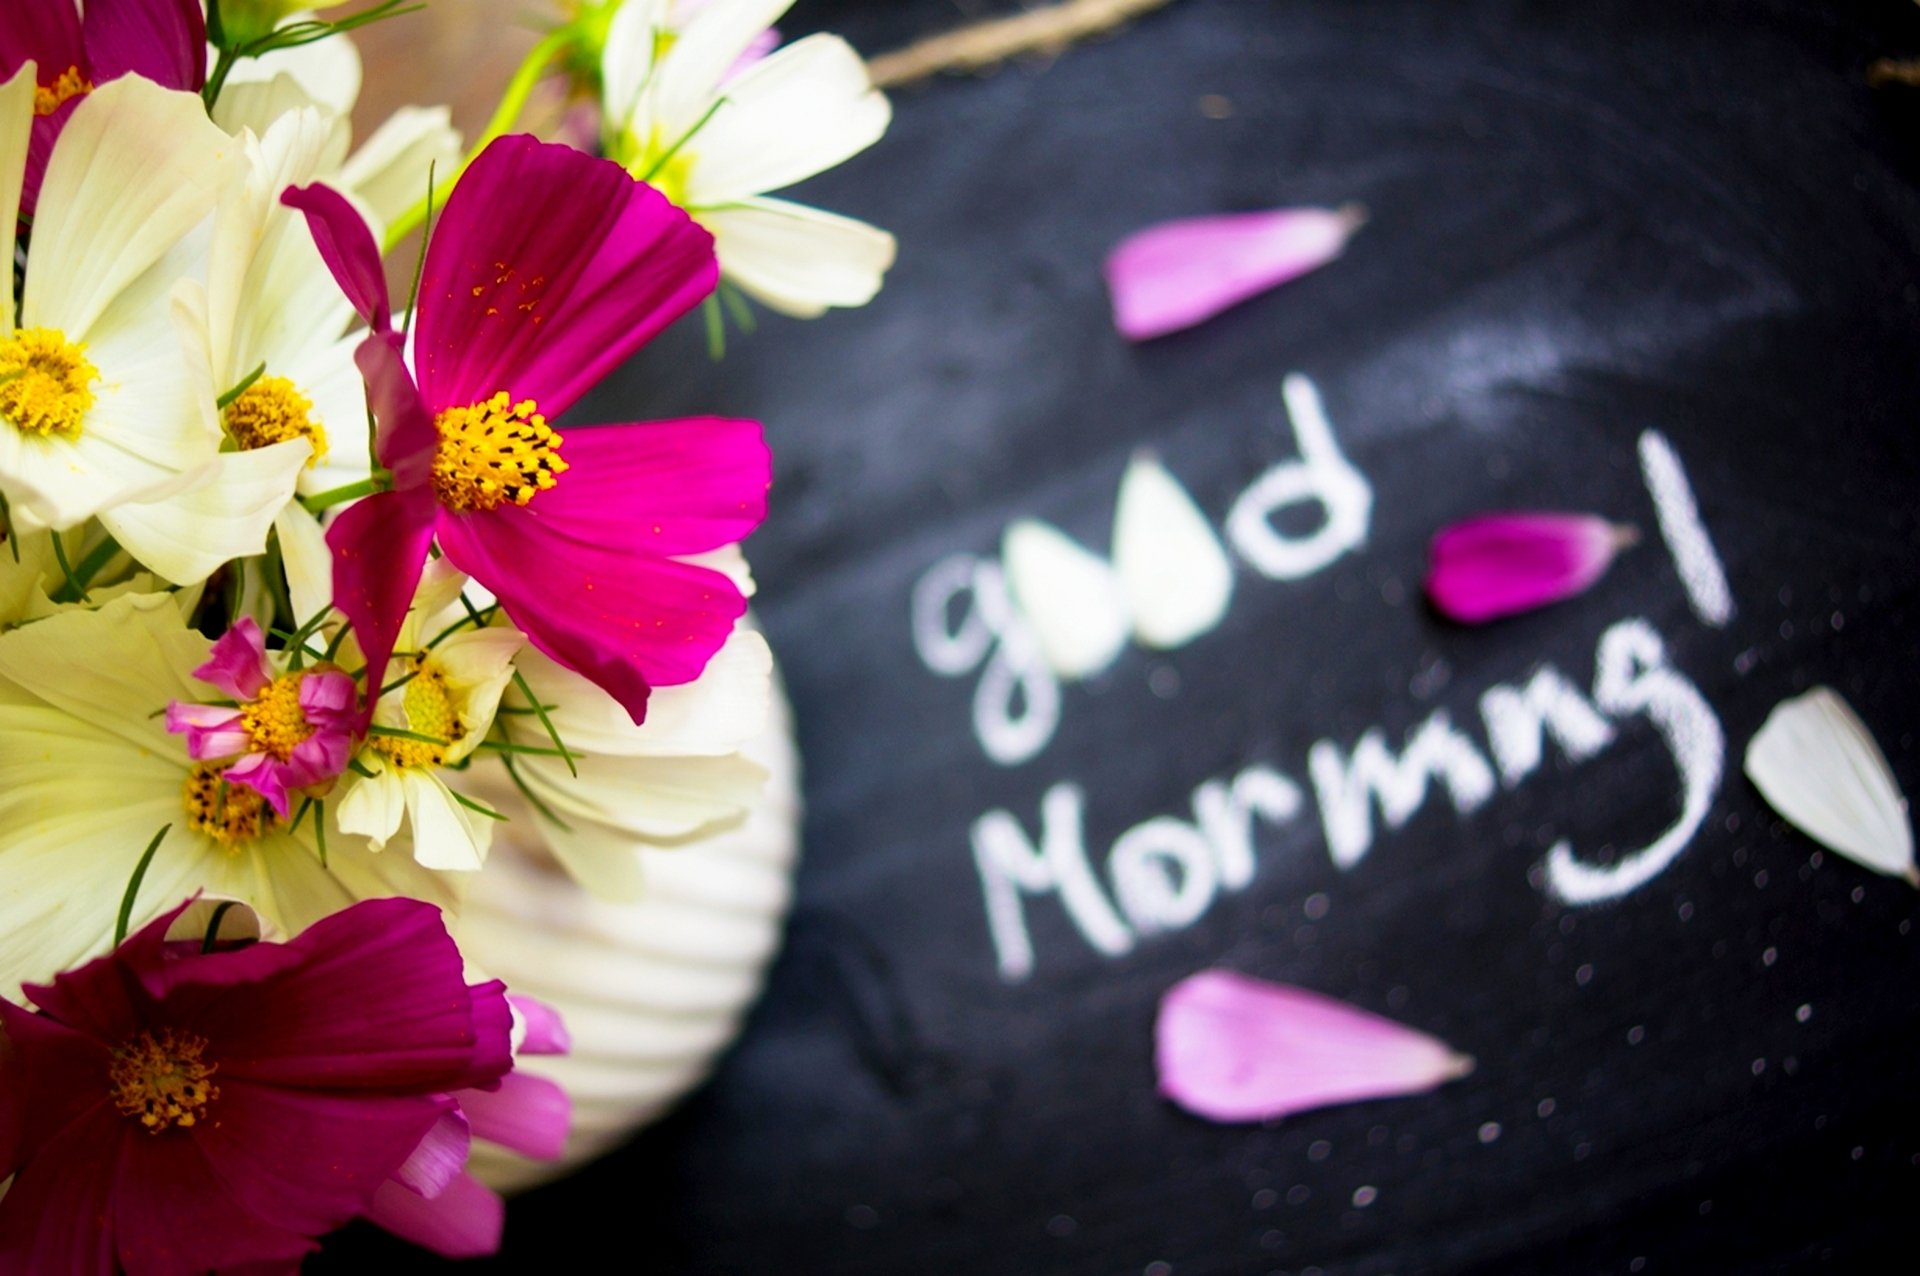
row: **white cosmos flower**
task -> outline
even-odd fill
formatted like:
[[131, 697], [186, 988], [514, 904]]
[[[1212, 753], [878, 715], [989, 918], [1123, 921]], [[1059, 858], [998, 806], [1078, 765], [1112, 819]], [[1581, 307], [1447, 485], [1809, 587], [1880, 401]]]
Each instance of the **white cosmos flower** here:
[[[653, 689], [645, 723], [637, 727], [623, 708], [595, 685], [528, 648], [515, 662], [567, 748], [575, 754], [576, 777], [561, 758], [537, 753], [508, 754], [516, 781], [501, 772], [506, 762], [484, 759], [493, 776], [488, 796], [515, 818], [532, 820], [542, 842], [588, 891], [610, 899], [634, 899], [643, 892], [640, 847], [683, 844], [741, 821], [762, 790], [767, 773], [739, 751], [762, 730], [771, 705], [772, 656], [760, 634], [741, 626], [693, 683]], [[553, 747], [545, 727], [516, 690], [507, 691], [499, 727], [509, 743], [533, 749]]]
[[260, 914], [272, 936], [287, 936], [359, 899], [405, 895], [452, 907], [451, 881], [419, 866], [407, 847], [380, 855], [330, 822], [323, 865], [312, 813], [291, 833], [251, 791], [212, 781], [221, 764], [192, 763], [182, 737], [168, 734], [161, 711], [171, 700], [202, 701], [214, 694], [190, 672], [208, 658], [211, 642], [188, 627], [172, 594], [117, 597], [97, 610], [70, 610], [0, 635], [0, 881], [0, 996], [17, 998], [21, 982], [40, 981], [110, 949], [117, 912], [136, 861], [157, 831], [169, 825], [135, 899], [133, 927], [196, 892], [246, 903]]
[[[237, 178], [240, 148], [206, 120], [198, 95], [167, 91], [136, 77], [125, 77], [85, 96], [53, 150], [37, 206], [17, 324], [0, 323], [0, 478], [14, 531], [72, 528], [95, 516], [136, 559], [176, 584], [197, 583], [228, 559], [261, 553], [270, 521], [285, 504], [309, 451], [304, 441], [243, 453], [224, 453], [190, 373], [168, 299], [178, 283], [205, 270], [205, 217]], [[27, 63], [0, 91], [0, 215], [10, 251], [32, 108], [34, 67]], [[9, 319], [13, 302], [10, 270], [3, 294]]]
[[606, 143], [609, 154], [681, 206], [713, 234], [722, 276], [775, 310], [799, 317], [817, 316], [830, 307], [863, 305], [875, 295], [896, 254], [893, 236], [862, 222], [767, 196], [841, 163], [878, 141], [891, 121], [890, 105], [872, 85], [864, 63], [846, 42], [830, 34], [811, 35], [737, 70], [742, 53], [788, 9], [793, 0], [709, 0], [674, 30], [669, 0], [626, 0], [610, 26], [602, 66]]
[[238, 63], [215, 105], [213, 120], [233, 135], [249, 129], [264, 138], [277, 119], [290, 112], [317, 108], [327, 121], [327, 135], [309, 180], [322, 180], [355, 201], [379, 238], [386, 226], [425, 195], [431, 171], [443, 180], [456, 172], [462, 153], [460, 133], [452, 127], [449, 107], [401, 107], [351, 152], [350, 117], [362, 83], [361, 59], [349, 37], [335, 36]]
[[525, 637], [509, 627], [473, 628], [457, 598], [466, 578], [434, 559], [423, 575], [414, 606], [403, 623], [389, 672], [391, 690], [381, 697], [374, 712], [374, 727], [396, 728], [432, 738], [439, 743], [373, 733], [355, 759], [368, 773], [345, 776], [338, 813], [342, 828], [368, 837], [377, 850], [410, 823], [415, 857], [426, 867], [458, 871], [479, 870], [491, 844], [495, 820], [464, 805], [447, 782], [446, 768], [461, 766], [486, 738]]

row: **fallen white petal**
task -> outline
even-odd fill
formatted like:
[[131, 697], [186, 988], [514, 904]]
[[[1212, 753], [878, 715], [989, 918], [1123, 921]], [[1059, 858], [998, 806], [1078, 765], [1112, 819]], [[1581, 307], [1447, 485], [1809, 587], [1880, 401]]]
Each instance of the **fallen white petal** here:
[[1117, 573], [1105, 562], [1050, 525], [1037, 520], [1022, 519], [1009, 526], [1003, 538], [1002, 555], [1005, 574], [1020, 609], [1029, 620], [1049, 665], [1063, 679], [1080, 679], [1096, 674], [1110, 665], [1126, 645], [1132, 625]]
[[1135, 635], [1147, 646], [1164, 649], [1178, 647], [1215, 628], [1226, 613], [1233, 591], [1233, 567], [1210, 522], [1175, 476], [1156, 457], [1143, 453], [1134, 457], [1122, 479], [1117, 502], [1113, 536], [1114, 563], [1132, 618]]
[[1866, 727], [1840, 696], [1823, 685], [1776, 705], [1748, 746], [1744, 764], [1746, 774], [1778, 813], [1820, 843], [1876, 872], [1902, 878], [1920, 888], [1906, 802], [1886, 760]]

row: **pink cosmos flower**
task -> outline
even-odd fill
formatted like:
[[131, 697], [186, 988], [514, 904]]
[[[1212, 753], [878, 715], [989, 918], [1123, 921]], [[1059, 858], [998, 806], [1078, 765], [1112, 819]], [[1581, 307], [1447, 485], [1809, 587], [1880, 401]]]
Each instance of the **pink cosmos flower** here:
[[1307, 990], [1266, 982], [1223, 970], [1209, 970], [1180, 981], [1163, 996], [1156, 1026], [1156, 1061], [1161, 1093], [1194, 1114], [1220, 1122], [1260, 1121], [1333, 1104], [1426, 1091], [1472, 1072], [1473, 1062], [1431, 1036]]
[[202, 953], [200, 940], [168, 943], [167, 930], [186, 906], [158, 918], [109, 955], [25, 992], [39, 1013], [0, 999], [0, 1176], [16, 1175], [0, 1207], [0, 1271], [186, 1276], [221, 1269], [293, 1274], [318, 1235], [367, 1213], [382, 1184], [403, 1167], [455, 1107], [451, 1092], [497, 1082], [510, 1068], [510, 1011], [501, 984], [467, 985], [460, 955], [433, 905], [390, 898], [360, 903], [320, 921], [288, 944], [256, 943]]
[[127, 74], [136, 74], [171, 89], [198, 91], [205, 82], [206, 28], [200, 0], [87, 0], [83, 12], [75, 0], [13, 0], [0, 23], [0, 82], [8, 79], [27, 61], [35, 62], [38, 90], [20, 204], [21, 213], [31, 215], [54, 142], [81, 98], [92, 89]]
[[345, 510], [329, 527], [336, 605], [352, 622], [374, 686], [384, 670], [430, 545], [493, 593], [536, 648], [606, 689], [640, 722], [650, 687], [695, 680], [745, 609], [744, 597], [726, 575], [680, 560], [745, 538], [764, 519], [771, 462], [757, 422], [706, 418], [572, 428], [562, 437], [549, 424], [626, 357], [713, 290], [718, 275], [710, 235], [661, 195], [614, 165], [569, 148], [515, 135], [494, 140], [462, 176], [433, 232], [425, 260], [412, 338], [417, 381], [404, 362], [372, 236], [343, 197], [321, 185], [288, 190], [282, 201], [305, 212], [324, 259], [373, 331], [356, 354], [377, 419], [376, 452], [393, 485]]
[[1637, 541], [1637, 532], [1591, 515], [1548, 513], [1510, 513], [1477, 516], [1446, 526], [1432, 537], [1425, 589], [1437, 610], [1453, 620], [1476, 624], [1545, 606], [1585, 591], [1602, 577], [1618, 550]]
[[1257, 295], [1335, 260], [1365, 219], [1357, 208], [1294, 208], [1208, 216], [1163, 222], [1131, 235], [1112, 250], [1104, 264], [1116, 328], [1127, 340], [1142, 341], [1191, 327]]
[[354, 680], [340, 670], [316, 667], [275, 675], [267, 660], [263, 633], [254, 619], [242, 618], [214, 644], [208, 660], [193, 673], [238, 703], [233, 706], [171, 702], [166, 709], [167, 730], [188, 735], [188, 754], [198, 762], [235, 757], [239, 760], [221, 774], [224, 780], [251, 788], [267, 801], [283, 821], [289, 818], [290, 793], [330, 782], [345, 770], [360, 717]]
[[[515, 1070], [502, 1078], [497, 1090], [467, 1089], [454, 1094], [460, 1113], [445, 1118], [398, 1174], [380, 1186], [368, 1216], [371, 1222], [400, 1237], [449, 1258], [480, 1257], [498, 1251], [504, 1223], [504, 1201], [464, 1169], [470, 1137], [494, 1143], [537, 1160], [553, 1160], [561, 1154], [570, 1125], [571, 1106], [566, 1092], [556, 1083]], [[514, 1055], [560, 1054], [570, 1050], [570, 1040], [556, 1012], [531, 998], [508, 996], [521, 1037]]]

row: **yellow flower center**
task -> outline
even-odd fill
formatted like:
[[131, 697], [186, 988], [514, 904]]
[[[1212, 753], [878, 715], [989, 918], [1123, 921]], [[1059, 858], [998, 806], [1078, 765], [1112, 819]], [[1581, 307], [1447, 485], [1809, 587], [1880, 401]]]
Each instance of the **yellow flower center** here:
[[629, 172], [660, 191], [672, 204], [684, 208], [688, 207], [687, 188], [695, 163], [690, 144], [683, 144], [677, 150], [669, 151], [677, 139], [665, 136], [656, 124], [636, 160], [628, 165]]
[[281, 675], [242, 711], [242, 726], [249, 734], [253, 748], [283, 762], [289, 760], [295, 748], [314, 734], [315, 728], [307, 720], [299, 699], [300, 686], [309, 671], [301, 670]]
[[567, 470], [568, 465], [558, 454], [564, 438], [549, 427], [532, 399], [514, 403], [505, 391], [470, 407], [445, 409], [434, 421], [440, 436], [434, 463], [433, 484], [440, 503], [454, 512], [489, 511], [506, 502], [525, 507], [539, 492], [555, 487], [557, 476]]
[[464, 738], [465, 728], [459, 720], [443, 672], [423, 657], [415, 661], [415, 674], [403, 687], [403, 707], [407, 730], [447, 742], [443, 744], [375, 734], [369, 738], [369, 745], [399, 766], [422, 769], [443, 765], [450, 746]]
[[277, 818], [265, 799], [251, 788], [228, 784], [220, 777], [224, 766], [198, 762], [192, 769], [183, 787], [183, 803], [189, 827], [231, 851], [256, 840]]
[[95, 86], [82, 76], [77, 65], [68, 68], [49, 85], [35, 87], [34, 115], [44, 117], [52, 114], [69, 99], [91, 92]]
[[144, 1029], [112, 1052], [108, 1073], [114, 1102], [123, 1114], [137, 1119], [150, 1133], [159, 1133], [176, 1125], [189, 1129], [203, 1118], [210, 1103], [219, 1097], [219, 1089], [209, 1082], [218, 1065], [201, 1062], [207, 1043], [200, 1035], [167, 1028], [157, 1037]]
[[0, 415], [19, 429], [44, 436], [76, 437], [95, 400], [92, 388], [100, 373], [86, 357], [84, 345], [67, 341], [60, 331], [44, 328], [18, 329], [0, 343]]
[[311, 419], [312, 402], [286, 377], [262, 376], [230, 403], [223, 413], [227, 431], [242, 450], [252, 450], [298, 438], [307, 438], [313, 450], [307, 464], [310, 468], [326, 454], [328, 445], [324, 428]]

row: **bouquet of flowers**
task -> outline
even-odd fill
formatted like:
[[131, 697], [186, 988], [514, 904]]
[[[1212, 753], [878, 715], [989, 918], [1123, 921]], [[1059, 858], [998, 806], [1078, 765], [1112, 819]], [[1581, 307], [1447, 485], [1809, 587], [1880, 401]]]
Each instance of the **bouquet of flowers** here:
[[[568, 1096], [515, 1061], [568, 1045], [557, 1015], [474, 968], [457, 947], [459, 907], [502, 822], [513, 822], [595, 895], [638, 893], [637, 846], [686, 842], [743, 818], [761, 777], [737, 752], [761, 728], [772, 664], [743, 619], [752, 584], [738, 546], [765, 516], [771, 462], [759, 422], [714, 417], [555, 427], [585, 392], [670, 323], [704, 304], [710, 335], [750, 319], [748, 299], [800, 318], [871, 299], [894, 255], [891, 237], [865, 224], [768, 196], [877, 141], [890, 116], [858, 56], [832, 35], [781, 45], [772, 28], [791, 0], [572, 0], [511, 79], [485, 132], [463, 147], [445, 109], [407, 108], [354, 148], [346, 126], [361, 72], [346, 31], [422, 7], [391, 0], [304, 13], [283, 0], [7, 0], [0, 8], [0, 237], [8, 264], [0, 357], [0, 1174], [0, 1271], [159, 1273], [293, 1270], [321, 1234], [361, 1217], [450, 1255], [497, 1248], [502, 1205], [464, 1169], [474, 1138], [552, 1158], [566, 1139]], [[555, 84], [569, 103], [549, 142], [513, 130]]]

